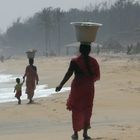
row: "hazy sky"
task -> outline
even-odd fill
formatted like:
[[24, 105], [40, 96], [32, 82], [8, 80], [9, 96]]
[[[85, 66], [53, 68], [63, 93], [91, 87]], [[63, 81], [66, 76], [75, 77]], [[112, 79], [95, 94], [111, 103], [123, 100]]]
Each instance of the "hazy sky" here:
[[[1, 32], [5, 31], [7, 27], [11, 25], [13, 21], [15, 21], [18, 17], [22, 17], [20, 18], [25, 19], [31, 16], [35, 13], [46, 7], [50, 7], [50, 6], [54, 8], [59, 7], [64, 10], [69, 10], [71, 8], [79, 8], [79, 9], [83, 8], [91, 3], [93, 4], [93, 5], [106, 0], [5, 0], [0, 0], [0, 30]], [[105, 1], [117, 1], [115, 0], [107, 0]]]

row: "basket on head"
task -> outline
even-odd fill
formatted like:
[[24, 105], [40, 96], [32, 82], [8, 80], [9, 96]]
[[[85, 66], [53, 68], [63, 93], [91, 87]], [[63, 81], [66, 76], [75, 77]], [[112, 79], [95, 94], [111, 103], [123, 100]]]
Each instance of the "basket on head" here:
[[90, 22], [72, 22], [71, 24], [75, 26], [76, 36], [78, 42], [85, 43], [89, 43], [94, 42], [96, 38], [97, 32], [100, 26], [102, 26], [102, 24]]
[[34, 50], [29, 50], [26, 52], [27, 56], [27, 58], [29, 58], [30, 60], [30, 58], [34, 59], [36, 51], [37, 50], [32, 49]]

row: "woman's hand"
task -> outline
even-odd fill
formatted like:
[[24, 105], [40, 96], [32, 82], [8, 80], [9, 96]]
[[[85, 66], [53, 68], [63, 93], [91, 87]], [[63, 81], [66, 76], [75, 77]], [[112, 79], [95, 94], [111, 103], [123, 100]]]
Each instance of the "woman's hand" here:
[[60, 85], [56, 87], [55, 91], [58, 92], [62, 89], [62, 86]]

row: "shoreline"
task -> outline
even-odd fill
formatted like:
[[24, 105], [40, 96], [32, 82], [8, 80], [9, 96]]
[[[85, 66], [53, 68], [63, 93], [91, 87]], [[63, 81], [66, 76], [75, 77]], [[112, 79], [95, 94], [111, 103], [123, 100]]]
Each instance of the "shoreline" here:
[[[70, 91], [70, 87], [65, 87], [59, 92], [55, 92], [55, 88], [49, 88], [45, 85], [37, 85], [35, 92], [34, 98], [35, 100], [39, 98], [51, 97], [52, 96], [56, 94], [62, 94], [67, 91]], [[15, 86], [12, 86], [12, 89], [9, 85], [9, 88], [1, 88], [0, 91], [0, 103], [16, 102], [17, 100], [15, 97], [15, 93], [13, 92], [14, 88], [13, 87]], [[24, 85], [22, 92], [21, 100], [28, 100], [27, 98], [27, 94], [25, 92], [25, 88], [26, 88]], [[5, 82], [5, 84], [7, 87], [8, 83], [6, 84]], [[5, 93], [2, 93], [3, 92]]]

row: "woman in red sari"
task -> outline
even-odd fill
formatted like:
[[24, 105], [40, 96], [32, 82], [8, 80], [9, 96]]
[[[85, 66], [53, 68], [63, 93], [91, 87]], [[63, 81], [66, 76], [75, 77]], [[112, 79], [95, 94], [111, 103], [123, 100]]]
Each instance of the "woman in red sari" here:
[[33, 59], [29, 59], [29, 64], [26, 68], [25, 73], [23, 77], [24, 80], [26, 76], [26, 91], [29, 101], [29, 103], [33, 103], [33, 100], [32, 99], [34, 95], [34, 91], [36, 87], [36, 84], [38, 84], [39, 78], [38, 77], [37, 70], [36, 66], [33, 65], [34, 61]]
[[90, 138], [87, 133], [87, 131], [90, 127], [90, 120], [92, 113], [93, 104], [94, 94], [94, 82], [100, 79], [100, 72], [98, 62], [93, 58], [89, 56], [90, 50], [91, 50], [91, 46], [86, 44], [81, 44], [80, 47], [79, 52], [80, 50], [81, 55], [71, 60], [71, 62], [69, 68], [59, 86], [56, 87], [56, 91], [60, 91], [63, 86], [72, 75], [74, 72], [75, 76], [71, 85], [71, 91], [69, 97], [67, 101], [67, 109], [72, 111], [72, 118], [74, 134], [72, 135], [72, 139], [78, 139], [78, 131], [82, 130], [83, 128], [83, 135], [84, 139], [90, 139]]

